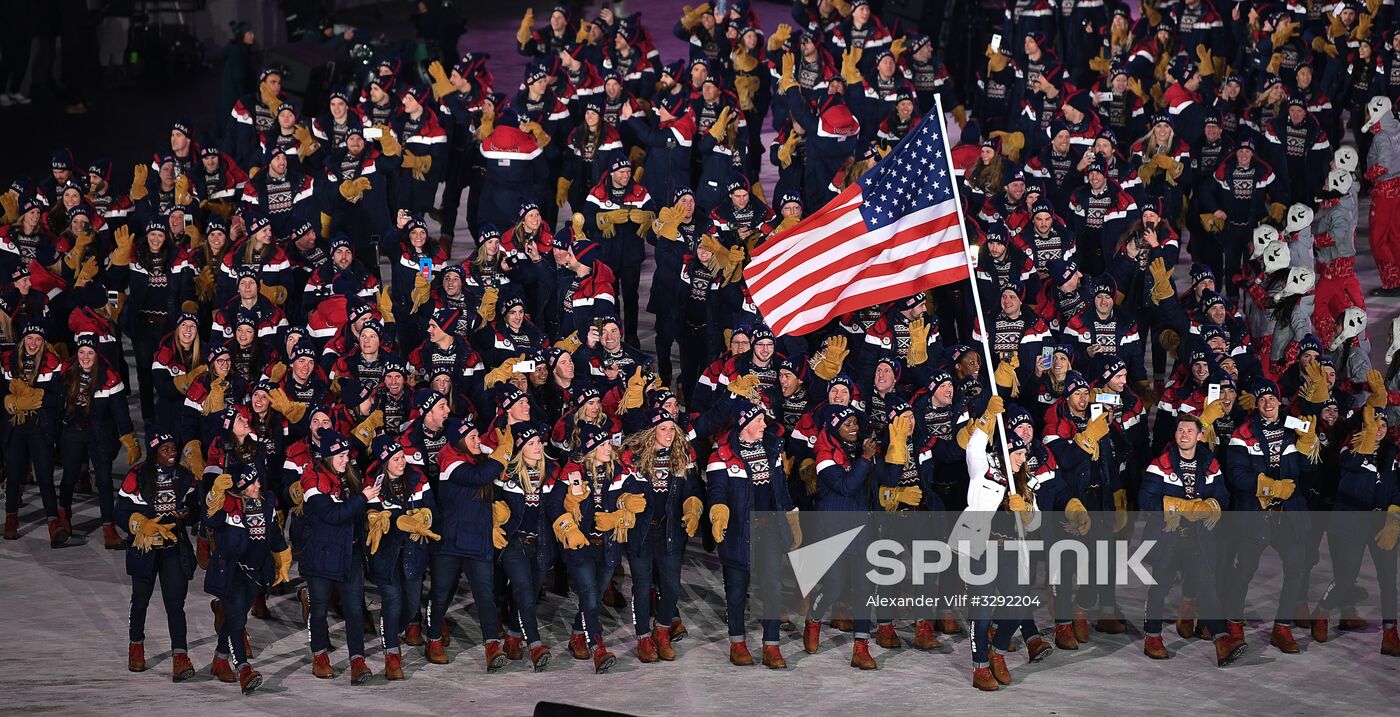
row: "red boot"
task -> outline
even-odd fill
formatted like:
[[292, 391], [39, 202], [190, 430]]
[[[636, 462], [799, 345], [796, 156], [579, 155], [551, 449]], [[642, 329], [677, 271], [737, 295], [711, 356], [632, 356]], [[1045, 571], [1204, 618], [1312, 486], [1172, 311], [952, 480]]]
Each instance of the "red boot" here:
[[1144, 640], [1144, 654], [1150, 658], [1157, 660], [1162, 660], [1169, 659], [1170, 655], [1166, 649], [1160, 635], [1156, 636], [1147, 636]]
[[980, 690], [985, 691], [996, 691], [1000, 689], [1000, 683], [996, 680], [989, 667], [975, 668], [973, 676], [973, 685]]
[[404, 644], [416, 647], [424, 644], [421, 626], [416, 623], [407, 626], [403, 640]]
[[1062, 650], [1078, 650], [1079, 644], [1072, 623], [1059, 623], [1054, 626], [1055, 648]]
[[1244, 633], [1245, 624], [1243, 621], [1227, 620], [1227, 626], [1230, 637], [1241, 640], [1245, 640]]
[[103, 543], [105, 549], [114, 550], [120, 550], [126, 547], [125, 543], [120, 536], [117, 531], [114, 524], [110, 523], [103, 523]]
[[937, 637], [933, 623], [928, 620], [919, 620], [915, 622], [915, 633], [914, 646], [920, 650], [932, 650], [941, 648], [941, 644]]
[[144, 651], [144, 647], [142, 643], [133, 642], [129, 644], [128, 659], [128, 670], [132, 672], [142, 672], [146, 670]]
[[1012, 684], [1012, 677], [1006, 665], [1004, 656], [999, 653], [991, 652], [989, 658], [990, 668], [995, 679], [1002, 685], [1008, 686]]
[[1028, 661], [1032, 663], [1040, 662], [1053, 651], [1052, 645], [1041, 637], [1037, 635], [1026, 642]]
[[1381, 649], [1381, 654], [1387, 656], [1400, 656], [1400, 635], [1394, 625], [1383, 630], [1383, 635]]
[[1181, 605], [1176, 623], [1176, 628], [1180, 637], [1184, 639], [1189, 639], [1195, 634], [1196, 614], [1196, 606], [1197, 604], [1195, 599], [1183, 599]]
[[217, 598], [213, 598], [210, 603], [211, 611], [213, 615], [214, 627], [216, 633], [222, 633], [225, 619], [224, 611], [221, 601]]
[[787, 666], [784, 658], [781, 653], [780, 648], [776, 645], [765, 645], [762, 649], [762, 664], [770, 669], [785, 669]]
[[638, 660], [644, 664], [658, 662], [659, 658], [654, 640], [648, 635], [637, 640], [637, 649], [636, 649]]
[[820, 634], [821, 622], [808, 619], [805, 624], [804, 630], [803, 645], [805, 651], [810, 654], [815, 654], [818, 650], [820, 639]]
[[736, 666], [749, 666], [753, 665], [753, 658], [748, 650], [746, 642], [731, 642], [729, 655], [731, 663]]
[[18, 515], [13, 513], [7, 513], [5, 520], [3, 538], [6, 540], [14, 540], [18, 539]]
[[654, 626], [651, 632], [652, 640], [656, 644], [657, 656], [663, 661], [674, 661], [676, 657], [676, 653], [669, 637], [668, 630], [664, 629], [659, 626]]
[[675, 618], [668, 629], [670, 638], [672, 642], [678, 642], [684, 639], [688, 632], [682, 621], [678, 618]]
[[870, 655], [868, 647], [868, 640], [864, 639], [855, 639], [853, 642], [853, 650], [850, 665], [862, 670], [874, 670], [879, 667]]
[[227, 659], [216, 656], [212, 661], [210, 671], [220, 682], [227, 683], [231, 683], [236, 682], [238, 678], [232, 670], [230, 665]]
[[1077, 608], [1073, 609], [1073, 616], [1072, 627], [1075, 639], [1080, 643], [1089, 642], [1089, 624], [1087, 611]]
[[367, 683], [373, 674], [371, 669], [367, 665], [363, 657], [357, 657], [351, 660], [351, 684], [357, 686]]
[[442, 643], [440, 640], [428, 639], [426, 646], [426, 654], [428, 661], [432, 664], [448, 664], [449, 660]]
[[1271, 633], [1270, 644], [1278, 649], [1285, 654], [1298, 654], [1300, 649], [1292, 634], [1291, 626], [1287, 626], [1275, 624]]
[[504, 668], [508, 660], [502, 649], [501, 644], [498, 640], [488, 640], [485, 645], [485, 662], [488, 673], [496, 672]]
[[605, 673], [616, 664], [616, 657], [604, 647], [600, 642], [594, 649], [593, 654], [593, 659], [595, 666], [595, 674], [601, 674]]
[[51, 548], [58, 548], [63, 546], [71, 536], [71, 532], [63, 528], [61, 521], [58, 519], [49, 520], [48, 529]]
[[313, 675], [319, 679], [331, 679], [336, 677], [336, 673], [330, 662], [328, 653], [323, 652], [313, 656]]
[[550, 662], [552, 656], [549, 647], [543, 644], [530, 649], [529, 653], [534, 672], [540, 672], [544, 670]]
[[64, 508], [60, 507], [58, 511], [59, 515], [58, 519], [61, 527], [71, 535], [72, 531], [71, 516], [71, 508]]
[[893, 624], [882, 624], [877, 628], [876, 637], [876, 642], [881, 648], [888, 649], [897, 649], [903, 646], [902, 640], [897, 634]]
[[238, 679], [241, 691], [244, 695], [248, 695], [254, 692], [262, 685], [263, 681], [261, 674], [250, 665], [245, 664], [240, 671]]
[[270, 619], [271, 615], [266, 603], [266, 596], [263, 594], [257, 594], [250, 610], [250, 615], [255, 618], [265, 620]]
[[522, 638], [514, 636], [507, 636], [504, 643], [504, 653], [507, 658], [512, 661], [521, 660], [524, 654], [524, 643]]
[[173, 655], [172, 668], [172, 682], [182, 682], [195, 677], [195, 671], [187, 653], [183, 652], [178, 652]]
[[586, 660], [590, 658], [586, 635], [576, 633], [571, 636], [569, 643], [570, 652], [576, 660]]
[[387, 680], [392, 681], [403, 680], [405, 677], [402, 667], [401, 653], [386, 653], [384, 673]]

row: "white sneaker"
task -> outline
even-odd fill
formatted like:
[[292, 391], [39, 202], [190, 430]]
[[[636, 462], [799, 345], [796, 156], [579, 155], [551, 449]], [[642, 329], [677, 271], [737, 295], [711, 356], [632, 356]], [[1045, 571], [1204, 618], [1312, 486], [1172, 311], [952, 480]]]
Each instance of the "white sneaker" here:
[[25, 96], [20, 93], [16, 92], [11, 95], [11, 99], [17, 104], [22, 105], [27, 105], [31, 103], [31, 99]]
[[0, 93], [0, 107], [7, 107], [12, 106], [15, 102], [12, 96], [8, 93]]

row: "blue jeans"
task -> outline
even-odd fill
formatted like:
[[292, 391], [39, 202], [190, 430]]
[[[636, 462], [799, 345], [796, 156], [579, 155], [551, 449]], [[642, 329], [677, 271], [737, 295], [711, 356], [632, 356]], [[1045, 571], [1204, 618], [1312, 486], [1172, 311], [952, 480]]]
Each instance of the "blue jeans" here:
[[309, 624], [310, 646], [314, 656], [329, 651], [328, 611], [331, 592], [335, 590], [339, 595], [341, 608], [346, 624], [346, 644], [351, 659], [364, 656], [363, 595], [364, 591], [362, 575], [357, 562], [350, 579], [340, 582], [320, 577], [306, 577], [310, 606]]
[[679, 615], [677, 607], [680, 589], [681, 561], [682, 554], [680, 550], [667, 554], [665, 533], [667, 525], [652, 525], [647, 540], [641, 545], [638, 556], [629, 556], [629, 565], [631, 569], [633, 608], [636, 634], [640, 638], [649, 635], [653, 620], [650, 592], [654, 584], [659, 589], [655, 621], [658, 625], [667, 626]]
[[427, 618], [427, 633], [430, 640], [441, 640], [442, 619], [452, 600], [458, 576], [465, 572], [473, 594], [484, 642], [497, 640], [500, 630], [500, 623], [494, 595], [494, 574], [492, 561], [438, 554], [433, 556], [429, 608]]
[[[1209, 531], [1197, 524], [1180, 528], [1176, 540], [1159, 540], [1156, 547], [1159, 556], [1149, 565], [1155, 583], [1148, 590], [1143, 631], [1146, 636], [1160, 636], [1165, 598], [1180, 574], [1185, 598], [1188, 585], [1192, 587], [1199, 602], [1198, 614], [1205, 616], [1219, 616], [1222, 610], [1216, 586], [1217, 560], [1217, 544]], [[1227, 633], [1226, 621], [1217, 617], [1201, 620], [1214, 637]]]
[[138, 643], [143, 642], [147, 609], [158, 579], [160, 583], [163, 603], [165, 608], [172, 650], [176, 652], [186, 651], [186, 621], [184, 610], [189, 581], [185, 577], [178, 546], [154, 550], [156, 575], [149, 578], [132, 577], [132, 593], [129, 622], [129, 641]]
[[607, 564], [604, 546], [591, 544], [576, 551], [582, 553], [583, 561], [565, 561], [570, 581], [578, 596], [579, 610], [575, 617], [573, 628], [574, 634], [584, 634], [596, 645], [602, 645], [602, 633], [598, 612], [601, 596], [600, 580], [605, 581], [611, 577], [613, 567]]
[[506, 577], [512, 599], [508, 617], [507, 633], [517, 637], [522, 633], [531, 646], [541, 642], [536, 613], [536, 606], [541, 576], [537, 570], [535, 557], [536, 545], [525, 545], [518, 533], [511, 538], [506, 547], [497, 552], [497, 561]]
[[396, 567], [393, 581], [378, 583], [382, 606], [380, 620], [380, 630], [382, 645], [386, 653], [398, 653], [400, 644], [400, 634], [411, 621], [418, 610], [422, 590], [423, 578], [421, 574], [415, 577], [405, 576], [401, 565]]
[[248, 662], [243, 635], [246, 628], [248, 613], [260, 586], [246, 573], [240, 569], [235, 569], [235, 574], [231, 576], [227, 594], [221, 600], [225, 616], [223, 629], [219, 634], [216, 656], [229, 657], [231, 665], [236, 672], [241, 664]]
[[[988, 645], [1001, 653], [1006, 653], [1016, 632], [1019, 628], [1024, 639], [1028, 640], [1039, 634], [1036, 624], [1030, 617], [1031, 607], [1004, 607], [996, 610], [984, 601], [970, 608], [973, 660], [975, 668], [989, 666]], [[1018, 558], [1016, 554], [1002, 549], [1000, 544], [992, 543], [987, 547], [988, 553], [973, 562], [972, 573], [976, 575], [985, 574], [988, 559], [997, 560], [997, 573], [994, 581], [986, 585], [968, 585], [969, 591], [974, 591], [979, 595], [990, 597], [1001, 595], [1013, 596], [1021, 593], [1017, 583]], [[994, 624], [998, 630], [994, 641], [988, 641], [989, 628]]]
[[[723, 571], [728, 629], [730, 642], [746, 642], [746, 631], [745, 620], [751, 572], [748, 568], [724, 564]], [[779, 619], [761, 619], [763, 645], [779, 645]], [[776, 579], [776, 574], [768, 571], [761, 571], [760, 580]]]

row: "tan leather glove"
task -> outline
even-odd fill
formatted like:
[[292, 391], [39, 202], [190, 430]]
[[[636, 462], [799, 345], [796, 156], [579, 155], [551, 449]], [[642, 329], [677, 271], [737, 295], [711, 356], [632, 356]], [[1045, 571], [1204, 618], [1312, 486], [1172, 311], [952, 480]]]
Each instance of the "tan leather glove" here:
[[430, 508], [416, 508], [407, 511], [397, 519], [396, 524], [399, 529], [409, 534], [415, 542], [422, 542], [426, 540], [439, 541], [442, 537], [431, 530], [432, 514]]
[[1127, 526], [1128, 520], [1128, 506], [1126, 490], [1120, 489], [1113, 492], [1114, 506], [1114, 523], [1113, 532], [1117, 533], [1122, 531]]
[[683, 5], [683, 14], [680, 21], [683, 28], [688, 31], [694, 29], [701, 21], [702, 16], [710, 11], [711, 7], [708, 2], [702, 4], [696, 8], [692, 8], [688, 5]]
[[1008, 359], [1001, 361], [996, 368], [994, 374], [994, 379], [997, 386], [1006, 389], [1013, 399], [1019, 395], [1019, 377], [1017, 371], [1020, 365], [1018, 353], [1012, 352]]
[[166, 540], [175, 541], [176, 537], [170, 527], [162, 523], [157, 518], [149, 518], [139, 513], [133, 513], [128, 522], [128, 529], [133, 539], [133, 545], [139, 551], [145, 553], [150, 552], [153, 548], [163, 546]]
[[1215, 422], [1224, 416], [1223, 403], [1218, 399], [1207, 404], [1203, 409], [1199, 417], [1202, 424], [1201, 440], [1209, 445], [1213, 445], [1217, 442], [1217, 438], [1214, 427]]
[[913, 433], [913, 417], [902, 415], [895, 418], [889, 425], [889, 444], [885, 453], [885, 463], [902, 466], [907, 465], [910, 459], [908, 447], [908, 439]]
[[628, 379], [622, 399], [618, 409], [623, 412], [638, 408], [642, 405], [647, 382], [643, 372], [638, 370]]
[[503, 467], [508, 466], [513, 455], [514, 449], [514, 435], [510, 426], [495, 431], [495, 447], [487, 458], [497, 462]]
[[1073, 498], [1067, 504], [1065, 510], [1066, 521], [1064, 527], [1072, 534], [1082, 536], [1088, 534], [1092, 521], [1091, 517], [1083, 503], [1077, 498]]
[[1375, 541], [1378, 547], [1385, 551], [1394, 550], [1400, 538], [1400, 505], [1388, 505], [1386, 520], [1384, 526], [1375, 536]]
[[455, 88], [451, 83], [445, 70], [441, 62], [435, 60], [428, 66], [428, 73], [432, 79], [431, 86], [435, 99], [440, 100], [444, 97], [451, 95], [455, 93]]
[[384, 425], [384, 414], [382, 410], [376, 410], [371, 413], [353, 429], [352, 434], [364, 447], [369, 447]]
[[288, 294], [287, 289], [282, 286], [266, 284], [260, 284], [259, 293], [277, 306], [282, 306], [286, 301]]
[[196, 291], [196, 296], [200, 301], [208, 303], [214, 301], [215, 295], [216, 279], [212, 265], [207, 265], [197, 273], [194, 278], [194, 283]]
[[1090, 455], [1092, 460], [1098, 460], [1100, 452], [1099, 441], [1107, 435], [1109, 427], [1108, 420], [1108, 414], [1104, 413], [1089, 422], [1084, 431], [1077, 433], [1073, 439], [1080, 448]]
[[732, 394], [756, 402], [762, 400], [758, 390], [762, 383], [760, 379], [755, 373], [748, 373], [731, 379], [727, 385], [727, 390]]
[[522, 354], [507, 359], [489, 372], [484, 379], [484, 388], [490, 389], [509, 380], [515, 375], [514, 366], [519, 362], [526, 360], [525, 356]]
[[206, 516], [212, 516], [222, 509], [227, 491], [233, 487], [232, 475], [223, 472], [215, 480], [206, 498]]
[[517, 43], [523, 48], [531, 40], [534, 15], [532, 8], [527, 8], [523, 16], [516, 34]]
[[560, 177], [556, 184], [556, 193], [555, 195], [556, 207], [562, 208], [568, 200], [568, 194], [570, 190], [572, 181], [564, 177]]
[[813, 371], [821, 380], [829, 381], [839, 374], [849, 353], [847, 336], [838, 335], [829, 339], [824, 350], [813, 365]]
[[316, 142], [309, 128], [304, 125], [298, 125], [294, 130], [293, 136], [297, 141], [297, 154], [299, 159], [304, 160], [319, 149], [319, 146]]
[[126, 450], [127, 462], [129, 466], [135, 466], [140, 460], [142, 453], [140, 445], [133, 433], [128, 433], [120, 436], [120, 441]]
[[922, 489], [917, 485], [900, 487], [881, 487], [879, 494], [879, 501], [883, 509], [888, 512], [898, 511], [901, 505], [917, 507], [921, 502], [923, 497]]
[[509, 520], [511, 513], [509, 506], [505, 501], [501, 500], [493, 501], [493, 536], [492, 534], [493, 546], [497, 549], [504, 549], [507, 545], [507, 541], [503, 525]]
[[139, 163], [134, 166], [133, 174], [133, 178], [129, 193], [129, 197], [133, 202], [143, 200], [148, 194], [147, 184], [148, 178], [148, 167], [143, 163]]
[[497, 309], [497, 304], [499, 300], [499, 290], [495, 287], [487, 287], [484, 291], [478, 310], [478, 316], [485, 322], [489, 322], [496, 319]]
[[190, 385], [200, 376], [207, 372], [208, 366], [205, 364], [201, 364], [188, 372], [172, 379], [177, 390], [181, 395], [185, 395], [188, 391]]
[[1368, 390], [1369, 394], [1365, 406], [1374, 409], [1385, 409], [1388, 403], [1388, 394], [1383, 375], [1377, 369], [1369, 369], [1366, 375]]
[[783, 55], [781, 66], [781, 72], [779, 82], [779, 95], [784, 94], [791, 89], [800, 85], [794, 78], [796, 60], [793, 53], [788, 53]]
[[566, 549], [575, 550], [588, 546], [588, 539], [580, 530], [574, 516], [566, 512], [557, 518], [552, 525], [557, 541]]
[[370, 555], [376, 554], [382, 539], [389, 529], [391, 522], [391, 512], [387, 510], [379, 510], [369, 509], [367, 513], [367, 544]]
[[707, 132], [718, 142], [723, 142], [730, 123], [733, 120], [730, 107], [726, 105], [721, 110], [715, 121]]
[[909, 323], [910, 343], [907, 358], [907, 364], [911, 367], [919, 366], [928, 361], [928, 338], [932, 327], [926, 319], [921, 316]]
[[1158, 304], [1174, 295], [1175, 291], [1172, 285], [1169, 271], [1165, 265], [1164, 259], [1158, 257], [1149, 264], [1149, 271], [1152, 277], [1153, 281], [1149, 296], [1154, 304]]
[[181, 459], [181, 463], [197, 477], [201, 476], [205, 470], [204, 454], [201, 442], [197, 440], [193, 440], [186, 443], [182, 450]]
[[1311, 463], [1316, 464], [1320, 460], [1317, 430], [1318, 426], [1317, 416], [1303, 416], [1302, 420], [1307, 421], [1309, 430], [1294, 429], [1298, 437], [1295, 443], [1295, 449], [1309, 459]]
[[783, 45], [791, 36], [791, 25], [784, 23], [780, 23], [775, 30], [769, 37], [767, 45], [768, 51], [772, 53], [779, 51]]
[[683, 525], [687, 537], [693, 537], [698, 530], [701, 515], [703, 508], [702, 501], [697, 497], [692, 496], [683, 501], [682, 518]]
[[274, 565], [274, 577], [273, 586], [288, 582], [290, 575], [290, 570], [292, 562], [292, 556], [291, 549], [288, 548], [281, 551], [273, 552], [271, 555]]
[[353, 203], [358, 203], [361, 199], [363, 194], [371, 188], [371, 181], [366, 177], [361, 176], [353, 180], [341, 182], [338, 188], [339, 194], [347, 201]]
[[373, 125], [383, 133], [378, 140], [381, 154], [391, 157], [397, 156], [401, 153], [402, 147], [393, 133], [391, 128], [383, 124]]
[[126, 226], [120, 226], [114, 232], [115, 247], [110, 257], [111, 266], [129, 266], [131, 261], [133, 240], [130, 228]]
[[709, 513], [712, 531], [712, 536], [715, 542], [719, 543], [723, 542], [727, 531], [730, 514], [728, 506], [721, 504], [716, 504], [711, 506]]
[[[415, 273], [414, 288], [410, 291], [411, 313], [415, 313], [430, 299], [430, 285], [421, 272]], [[391, 311], [388, 315], [393, 315]]]
[[849, 85], [860, 85], [863, 81], [863, 77], [858, 66], [863, 54], [863, 49], [849, 46], [842, 54], [840, 73], [843, 80]]
[[678, 204], [669, 207], [665, 207], [660, 210], [659, 215], [653, 224], [653, 230], [659, 238], [671, 240], [677, 240], [679, 236], [679, 230], [684, 214], [684, 209]]

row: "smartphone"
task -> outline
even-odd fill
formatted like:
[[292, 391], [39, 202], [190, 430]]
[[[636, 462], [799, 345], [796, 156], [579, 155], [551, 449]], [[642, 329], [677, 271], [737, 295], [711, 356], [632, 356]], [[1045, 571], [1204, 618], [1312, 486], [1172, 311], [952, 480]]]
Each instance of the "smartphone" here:
[[1120, 394], [1110, 393], [1098, 393], [1095, 398], [1095, 402], [1098, 404], [1113, 406], [1122, 406], [1122, 401]]
[[1298, 418], [1294, 416], [1287, 416], [1284, 421], [1284, 425], [1286, 429], [1300, 430], [1306, 433], [1310, 431], [1310, 422]]
[[1221, 385], [1217, 383], [1212, 383], [1208, 385], [1207, 392], [1207, 404], [1212, 403], [1219, 400], [1221, 392]]
[[375, 127], [368, 127], [363, 130], [362, 136], [367, 140], [377, 140], [382, 138], [384, 134], [383, 130]]
[[120, 292], [111, 290], [107, 292], [108, 303], [113, 306], [115, 306], [118, 304], [120, 296]]
[[432, 277], [432, 260], [428, 257], [423, 257], [419, 259], [419, 270], [425, 280], [431, 281]]
[[1103, 414], [1104, 408], [1102, 404], [1098, 403], [1092, 403], [1089, 407], [1090, 419], [1095, 420]]
[[990, 44], [991, 48], [999, 52], [1001, 49], [1001, 44], [1002, 38], [1001, 34], [993, 34]]
[[513, 371], [517, 373], [530, 373], [536, 370], [536, 362], [533, 360], [525, 360], [514, 363]]

